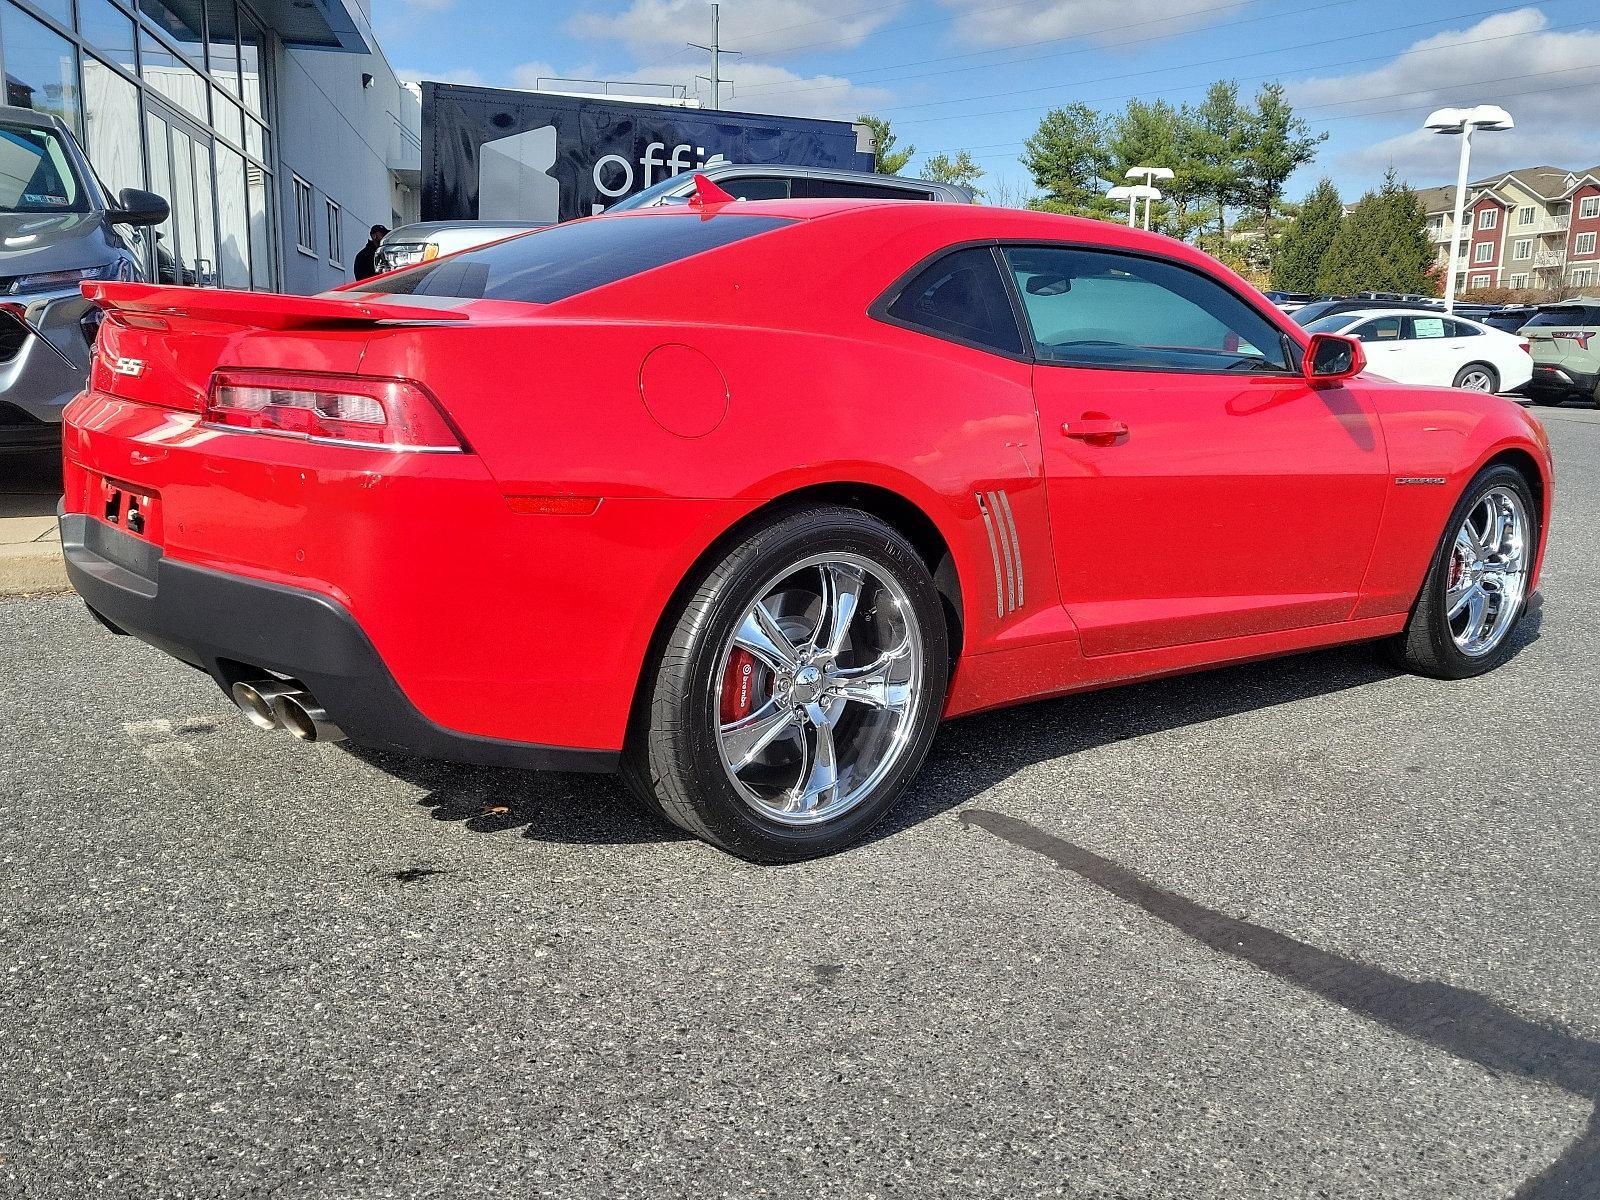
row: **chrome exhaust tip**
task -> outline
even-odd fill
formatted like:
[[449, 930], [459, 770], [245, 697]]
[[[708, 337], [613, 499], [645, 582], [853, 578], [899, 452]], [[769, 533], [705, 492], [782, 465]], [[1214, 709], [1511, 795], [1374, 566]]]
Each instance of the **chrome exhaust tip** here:
[[272, 704], [277, 726], [286, 730], [297, 739], [304, 742], [334, 742], [344, 740], [345, 733], [328, 719], [328, 715], [307, 691], [291, 689], [276, 697]]
[[299, 690], [298, 685], [277, 679], [236, 682], [231, 689], [231, 698], [250, 724], [259, 729], [268, 731], [282, 728], [274, 706], [279, 697]]

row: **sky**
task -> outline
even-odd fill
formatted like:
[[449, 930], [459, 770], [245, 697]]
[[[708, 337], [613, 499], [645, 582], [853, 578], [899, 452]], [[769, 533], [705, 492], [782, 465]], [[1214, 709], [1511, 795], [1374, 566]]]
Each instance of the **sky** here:
[[[917, 148], [906, 175], [932, 154], [967, 149], [987, 173], [978, 185], [1012, 200], [1031, 189], [1018, 154], [1048, 108], [1078, 100], [1114, 112], [1131, 96], [1193, 103], [1216, 78], [1235, 78], [1246, 94], [1268, 81], [1283, 82], [1295, 107], [1328, 139], [1286, 190], [1295, 200], [1326, 174], [1349, 200], [1380, 180], [1389, 165], [1416, 188], [1453, 182], [1459, 141], [1419, 129], [1433, 107], [1498, 102], [1513, 113], [1517, 129], [1474, 138], [1472, 177], [1540, 163], [1581, 169], [1600, 165], [1600, 4], [1585, 0], [1493, 5], [1475, 0], [898, 0], [722, 0], [721, 43], [741, 55], [723, 57], [724, 108], [848, 119], [867, 111], [889, 118], [903, 145]], [[401, 78], [533, 88], [540, 77], [680, 84], [708, 101], [709, 55], [684, 43], [710, 43], [709, 0], [372, 0], [373, 27]]]

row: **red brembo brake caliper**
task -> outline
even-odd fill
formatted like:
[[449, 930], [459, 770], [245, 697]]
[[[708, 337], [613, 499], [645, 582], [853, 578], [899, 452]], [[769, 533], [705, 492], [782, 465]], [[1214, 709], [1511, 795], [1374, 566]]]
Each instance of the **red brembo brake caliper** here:
[[720, 720], [725, 724], [748, 717], [755, 707], [754, 696], [756, 681], [756, 659], [748, 651], [736, 647], [730, 655], [723, 679], [720, 700]]

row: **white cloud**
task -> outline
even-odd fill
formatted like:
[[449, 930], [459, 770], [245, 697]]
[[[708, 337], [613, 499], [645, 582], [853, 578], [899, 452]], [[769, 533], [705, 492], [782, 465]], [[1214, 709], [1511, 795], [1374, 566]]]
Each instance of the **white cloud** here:
[[459, 68], [443, 70], [433, 70], [397, 68], [395, 73], [399, 79], [406, 82], [419, 82], [424, 80], [436, 82], [481, 86], [485, 84], [485, 78], [474, 68]]
[[[860, 0], [742, 0], [721, 5], [720, 40], [728, 49], [768, 57], [823, 41], [829, 50], [850, 49], [894, 18], [900, 8], [883, 4], [863, 12]], [[686, 42], [710, 43], [711, 11], [705, 0], [630, 0], [625, 9], [612, 14], [583, 9], [566, 22], [567, 31], [577, 37], [622, 41], [637, 56], [644, 57], [681, 49]]]
[[[847, 78], [831, 75], [801, 75], [777, 65], [742, 59], [727, 60], [722, 106], [727, 110], [852, 119], [861, 112], [887, 106], [895, 94], [885, 89], [853, 84]], [[708, 106], [711, 98], [708, 83], [695, 77], [703, 65], [662, 65], [604, 76], [612, 84], [679, 85]], [[596, 77], [599, 71], [592, 64], [561, 71], [544, 61], [521, 64], [511, 72], [511, 86], [533, 90], [538, 79], [582, 80]], [[649, 94], [617, 92], [619, 98], [651, 99]], [[584, 91], [582, 83], [568, 83], [569, 90]]]
[[[1288, 83], [1289, 98], [1311, 120], [1366, 114], [1398, 120], [1397, 109], [1414, 112], [1418, 126], [1432, 108], [1480, 103], [1500, 103], [1512, 112], [1518, 126], [1512, 131], [1474, 137], [1472, 174], [1476, 179], [1507, 168], [1545, 164], [1580, 168], [1600, 163], [1600, 139], [1596, 136], [1594, 114], [1600, 110], [1600, 30], [1548, 31], [1548, 19], [1536, 8], [1495, 14], [1466, 29], [1447, 31], [1417, 42], [1383, 66], [1371, 71]], [[1459, 142], [1415, 128], [1341, 157], [1341, 166], [1367, 174], [1394, 165], [1399, 174], [1420, 187], [1453, 179]]]
[[1226, 19], [1230, 14], [1245, 7], [1248, 0], [1128, 0], [1039, 0], [1030, 4], [1004, 3], [997, 5], [991, 0], [940, 0], [945, 7], [957, 10], [955, 29], [957, 38], [968, 45], [990, 46], [1079, 37], [1110, 43], [1126, 42], [1130, 34], [1141, 41], [1173, 36]]

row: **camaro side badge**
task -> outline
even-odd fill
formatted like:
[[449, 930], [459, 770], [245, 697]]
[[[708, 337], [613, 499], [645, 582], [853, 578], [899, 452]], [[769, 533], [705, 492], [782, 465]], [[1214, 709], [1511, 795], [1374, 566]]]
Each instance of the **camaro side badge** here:
[[141, 374], [145, 366], [144, 361], [136, 358], [126, 357], [118, 357], [112, 365], [112, 369], [115, 374], [132, 377], [136, 377]]
[[1396, 485], [1445, 485], [1446, 477], [1434, 476], [1400, 476], [1395, 479]]

